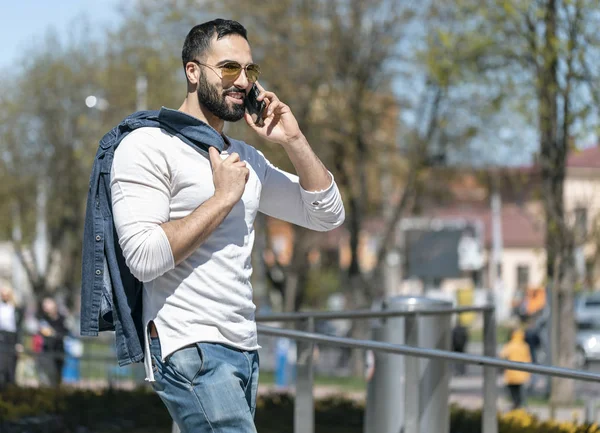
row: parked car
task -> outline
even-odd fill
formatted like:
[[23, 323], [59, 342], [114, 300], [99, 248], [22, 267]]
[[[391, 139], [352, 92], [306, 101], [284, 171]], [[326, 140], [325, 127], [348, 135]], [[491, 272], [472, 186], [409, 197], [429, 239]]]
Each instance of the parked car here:
[[587, 292], [576, 297], [574, 309], [575, 320], [577, 325], [575, 364], [576, 368], [584, 368], [590, 361], [600, 361], [600, 292]]
[[591, 361], [600, 361], [600, 321], [595, 320], [584, 322], [577, 322], [575, 362], [575, 367], [581, 369], [586, 367]]
[[600, 320], [600, 292], [587, 292], [580, 294], [576, 297], [574, 306], [575, 318], [577, 322], [587, 322]]
[[[575, 299], [574, 304], [574, 317], [576, 324], [575, 355], [574, 367], [578, 369], [583, 369], [591, 362], [600, 361], [600, 292], [587, 292], [578, 295]], [[550, 315], [547, 306], [538, 317], [535, 326], [538, 330], [542, 342], [541, 347], [538, 353], [538, 362], [545, 365], [548, 354], [547, 349], [548, 333], [547, 322]]]

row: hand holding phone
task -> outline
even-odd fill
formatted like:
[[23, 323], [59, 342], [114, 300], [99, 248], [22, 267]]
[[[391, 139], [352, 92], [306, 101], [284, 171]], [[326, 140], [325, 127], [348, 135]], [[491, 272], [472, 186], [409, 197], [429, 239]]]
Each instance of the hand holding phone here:
[[246, 110], [250, 115], [255, 125], [262, 127], [264, 124], [263, 114], [265, 109], [266, 104], [263, 100], [258, 102], [257, 98], [260, 94], [260, 91], [255, 83], [250, 90], [244, 99], [244, 102]]
[[[266, 90], [257, 82], [252, 87], [244, 100], [246, 111], [245, 118], [248, 125], [261, 137], [269, 141], [283, 145], [296, 140], [302, 136], [298, 123], [290, 109], [287, 105], [280, 101], [275, 93]], [[257, 101], [261, 94], [263, 95], [262, 101]]]

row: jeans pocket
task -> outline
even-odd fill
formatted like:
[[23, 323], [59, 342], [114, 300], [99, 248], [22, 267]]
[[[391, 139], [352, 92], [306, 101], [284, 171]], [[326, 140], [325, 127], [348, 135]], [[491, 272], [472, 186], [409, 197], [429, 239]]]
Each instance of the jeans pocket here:
[[160, 392], [164, 390], [165, 384], [163, 380], [163, 376], [164, 366], [162, 362], [158, 356], [152, 353], [151, 358], [152, 371], [154, 377], [154, 381], [150, 382], [151, 386], [155, 391]]
[[194, 344], [178, 350], [168, 357], [166, 363], [173, 374], [176, 378], [188, 384], [193, 384], [198, 376], [201, 374], [204, 364], [204, 356], [199, 344]]

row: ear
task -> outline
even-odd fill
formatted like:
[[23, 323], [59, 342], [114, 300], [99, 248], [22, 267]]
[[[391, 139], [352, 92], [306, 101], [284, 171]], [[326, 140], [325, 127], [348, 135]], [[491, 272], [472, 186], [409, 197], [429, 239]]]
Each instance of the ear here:
[[192, 62], [188, 62], [186, 65], [185, 69], [186, 77], [189, 83], [193, 85], [197, 85], [199, 82], [200, 72], [199, 68], [196, 64]]

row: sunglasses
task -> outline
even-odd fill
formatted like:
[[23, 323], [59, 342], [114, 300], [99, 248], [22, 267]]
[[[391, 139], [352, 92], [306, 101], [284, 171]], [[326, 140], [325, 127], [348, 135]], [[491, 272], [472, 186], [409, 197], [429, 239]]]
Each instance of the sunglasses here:
[[[256, 64], [251, 63], [244, 67], [239, 63], [231, 61], [218, 66], [210, 65], [202, 63], [196, 60], [192, 60], [190, 61], [200, 66], [205, 66], [209, 68], [222, 79], [233, 80], [237, 79], [241, 73], [244, 69], [249, 82], [256, 82], [260, 75], [260, 67]], [[221, 73], [220, 75], [215, 69], [216, 68], [220, 69]]]

